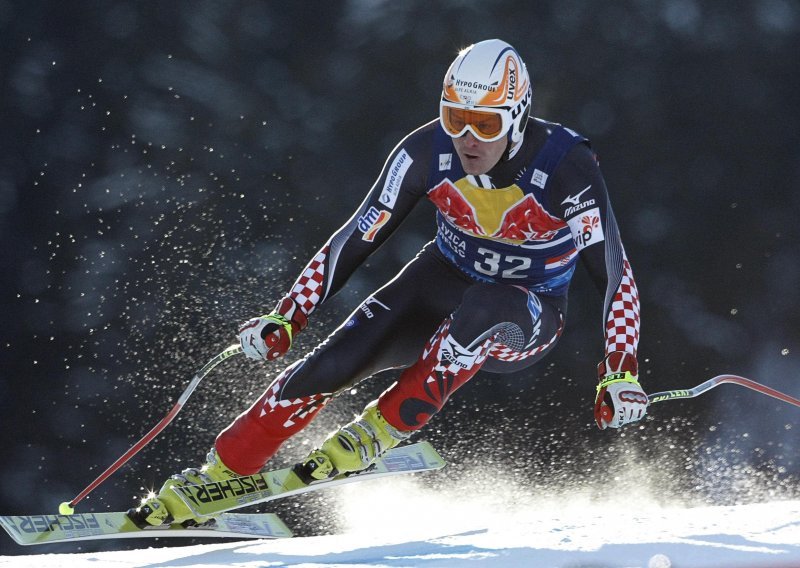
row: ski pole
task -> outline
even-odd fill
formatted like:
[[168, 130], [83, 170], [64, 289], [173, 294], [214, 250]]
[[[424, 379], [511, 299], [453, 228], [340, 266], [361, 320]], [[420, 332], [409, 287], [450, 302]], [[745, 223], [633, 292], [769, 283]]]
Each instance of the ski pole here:
[[230, 357], [242, 352], [241, 346], [237, 344], [228, 347], [209, 361], [196, 373], [191, 381], [167, 415], [146, 434], [83, 490], [70, 501], [61, 503], [59, 507], [59, 513], [65, 515], [73, 514], [75, 505], [78, 503], [128, 461], [158, 435], [177, 415], [200, 382], [205, 377], [219, 364]]
[[674, 390], [655, 393], [648, 396], [650, 404], [663, 401], [696, 397], [721, 384], [725, 383], [729, 383], [743, 386], [796, 406], [800, 407], [800, 399], [798, 399], [752, 380], [740, 376], [727, 374], [714, 377], [690, 389], [682, 390]]

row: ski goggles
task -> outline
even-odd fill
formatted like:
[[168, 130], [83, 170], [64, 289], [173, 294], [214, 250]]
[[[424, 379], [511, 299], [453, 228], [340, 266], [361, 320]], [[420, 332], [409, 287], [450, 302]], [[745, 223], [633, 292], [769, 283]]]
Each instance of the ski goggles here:
[[482, 109], [466, 109], [460, 105], [449, 103], [443, 100], [440, 103], [440, 122], [446, 133], [453, 138], [457, 138], [469, 131], [478, 139], [485, 142], [492, 142], [500, 139], [505, 136], [512, 124], [511, 112], [507, 109], [499, 108], [490, 110]]

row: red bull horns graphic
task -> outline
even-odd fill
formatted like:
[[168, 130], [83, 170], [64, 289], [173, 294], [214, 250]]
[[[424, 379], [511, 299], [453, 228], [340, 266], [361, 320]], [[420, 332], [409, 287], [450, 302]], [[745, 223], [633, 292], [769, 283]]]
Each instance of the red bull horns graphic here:
[[463, 231], [478, 237], [498, 239], [514, 243], [539, 240], [549, 240], [560, 230], [567, 226], [565, 222], [549, 214], [531, 194], [525, 195], [509, 207], [499, 202], [485, 201], [478, 206], [474, 205], [456, 185], [446, 179], [428, 193], [429, 198], [448, 221]]

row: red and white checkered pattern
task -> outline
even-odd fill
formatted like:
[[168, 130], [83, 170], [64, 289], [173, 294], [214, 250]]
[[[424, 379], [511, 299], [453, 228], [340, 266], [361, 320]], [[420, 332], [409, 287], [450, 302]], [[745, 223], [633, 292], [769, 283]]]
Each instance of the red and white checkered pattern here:
[[540, 353], [552, 345], [560, 336], [564, 328], [564, 320], [563, 315], [560, 318], [560, 323], [555, 333], [548, 341], [533, 348], [522, 352], [515, 350], [500, 343], [493, 345], [489, 352], [489, 356], [502, 361], [518, 361], [536, 355]]
[[262, 398], [263, 404], [259, 415], [259, 419], [269, 414], [273, 415], [273, 420], [280, 420], [283, 428], [290, 428], [304, 425], [309, 420], [311, 415], [323, 407], [332, 397], [332, 393], [320, 393], [298, 398], [290, 399], [282, 398], [280, 394], [285, 384], [302, 364], [304, 360], [300, 360], [289, 367], [274, 381]]
[[305, 314], [309, 315], [322, 300], [325, 269], [329, 253], [329, 247], [326, 246], [318, 252], [316, 256], [310, 261], [291, 289], [289, 296], [295, 300]]
[[640, 315], [639, 295], [629, 262], [625, 258], [623, 262], [624, 267], [622, 279], [618, 289], [613, 299], [606, 323], [606, 331], [605, 350], [606, 354], [613, 352], [626, 352], [636, 356], [639, 341]]

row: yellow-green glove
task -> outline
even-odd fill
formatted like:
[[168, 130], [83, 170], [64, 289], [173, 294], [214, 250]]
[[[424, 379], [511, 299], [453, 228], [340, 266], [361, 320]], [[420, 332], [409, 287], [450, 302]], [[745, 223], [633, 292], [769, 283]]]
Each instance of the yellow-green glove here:
[[598, 373], [599, 381], [595, 403], [594, 414], [597, 425], [600, 429], [613, 428], [618, 428], [631, 422], [638, 421], [646, 415], [648, 403], [648, 398], [638, 382], [638, 364], [634, 355], [624, 352], [611, 352], [598, 366]]
[[307, 323], [307, 317], [293, 299], [287, 296], [280, 301], [272, 313], [251, 319], [244, 323], [239, 330], [239, 338], [244, 354], [251, 359], [262, 360], [273, 360], [285, 354], [291, 347], [294, 335], [306, 327]]

